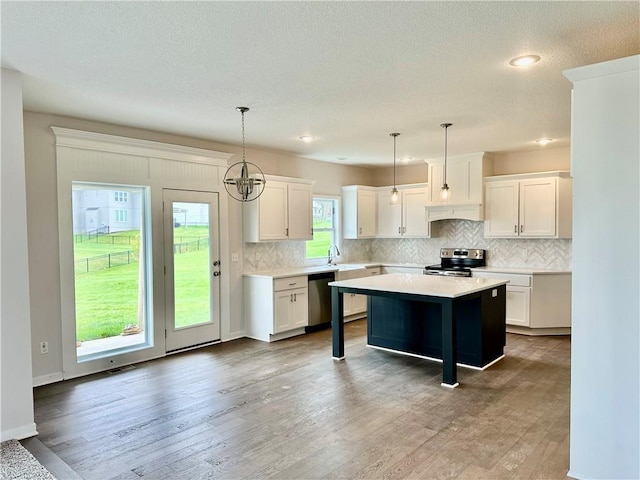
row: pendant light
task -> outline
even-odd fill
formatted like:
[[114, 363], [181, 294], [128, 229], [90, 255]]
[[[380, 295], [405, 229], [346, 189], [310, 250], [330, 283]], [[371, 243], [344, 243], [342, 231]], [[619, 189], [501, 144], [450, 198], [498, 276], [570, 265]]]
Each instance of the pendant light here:
[[247, 202], [255, 200], [263, 193], [266, 182], [263, 172], [257, 165], [246, 161], [245, 146], [245, 133], [244, 114], [250, 109], [247, 107], [235, 107], [241, 113], [242, 123], [242, 162], [235, 163], [228, 168], [225, 174], [223, 182], [229, 195], [236, 200], [243, 202]]
[[445, 138], [444, 161], [443, 184], [440, 193], [440, 197], [443, 202], [446, 202], [450, 200], [450, 189], [447, 183], [447, 159], [448, 137], [447, 135], [448, 129], [453, 123], [444, 123], [439, 125], [445, 129]]
[[396, 187], [396, 140], [400, 133], [395, 132], [388, 134], [393, 137], [393, 187], [391, 191], [391, 195], [390, 200], [391, 204], [396, 204], [398, 200], [398, 190]]

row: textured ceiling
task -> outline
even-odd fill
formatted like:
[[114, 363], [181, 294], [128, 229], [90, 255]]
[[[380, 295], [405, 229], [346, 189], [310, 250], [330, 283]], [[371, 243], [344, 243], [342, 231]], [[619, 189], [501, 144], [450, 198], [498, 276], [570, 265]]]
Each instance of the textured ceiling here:
[[[1, 2], [0, 9], [2, 28], [2, 66], [23, 72], [24, 109], [65, 115], [236, 144], [240, 143], [240, 116], [234, 107], [247, 105], [246, 128], [247, 145], [288, 151], [317, 160], [365, 165], [389, 165], [393, 160], [390, 132], [398, 130], [398, 159], [410, 157], [415, 161], [442, 156], [444, 135], [439, 123], [453, 122], [449, 132], [449, 155], [481, 151], [500, 152], [539, 149], [534, 140], [546, 136], [557, 140], [548, 147], [569, 145], [571, 83], [561, 75], [564, 69], [640, 53], [640, 4], [636, 2], [121, 2]], [[543, 58], [537, 65], [519, 70], [507, 65], [510, 58], [531, 52]], [[307, 133], [318, 139], [307, 145], [296, 138]]]

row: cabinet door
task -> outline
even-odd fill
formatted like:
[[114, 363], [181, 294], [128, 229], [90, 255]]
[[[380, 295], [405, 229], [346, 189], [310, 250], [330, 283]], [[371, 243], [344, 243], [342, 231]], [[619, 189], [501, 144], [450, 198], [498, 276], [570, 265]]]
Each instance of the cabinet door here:
[[510, 325], [529, 327], [530, 325], [530, 300], [531, 288], [529, 287], [507, 286], [506, 297], [506, 323]]
[[520, 189], [519, 228], [520, 236], [533, 237], [556, 237], [556, 178], [544, 178], [542, 179], [522, 180], [520, 183]]
[[401, 191], [403, 226], [403, 237], [428, 237], [428, 231], [425, 206], [426, 202], [427, 188], [413, 188]]
[[[444, 164], [428, 164], [428, 186], [427, 201], [429, 205], [442, 205], [443, 203], [440, 197], [440, 192], [444, 179]], [[450, 182], [447, 183], [451, 186]]]
[[385, 189], [378, 191], [377, 214], [377, 232], [376, 236], [380, 238], [396, 238], [401, 236], [402, 210], [402, 199], [403, 192], [399, 192], [399, 196], [398, 200], [394, 205], [390, 201], [390, 190]]
[[310, 240], [313, 238], [312, 229], [312, 194], [311, 185], [292, 183], [288, 185], [288, 238], [298, 240]]
[[292, 308], [293, 300], [293, 290], [286, 290], [284, 291], [278, 291], [274, 293], [274, 325], [273, 334], [278, 333], [296, 328], [293, 325], [292, 314], [293, 306]]
[[518, 182], [510, 181], [498, 181], [485, 184], [485, 220], [484, 225], [485, 233], [485, 237], [517, 237], [519, 228], [518, 223], [518, 194], [519, 196]]
[[287, 195], [287, 184], [283, 182], [272, 181], [268, 181], [265, 186], [264, 191], [258, 199], [259, 205], [259, 239], [266, 241], [287, 239], [288, 208]]
[[357, 195], [357, 208], [358, 238], [374, 237], [376, 233], [376, 222], [377, 218], [376, 210], [377, 196], [375, 191], [363, 190], [358, 190]]
[[292, 328], [308, 327], [308, 290], [304, 288], [301, 289], [293, 290], [293, 301], [291, 304], [291, 312], [290, 312]]

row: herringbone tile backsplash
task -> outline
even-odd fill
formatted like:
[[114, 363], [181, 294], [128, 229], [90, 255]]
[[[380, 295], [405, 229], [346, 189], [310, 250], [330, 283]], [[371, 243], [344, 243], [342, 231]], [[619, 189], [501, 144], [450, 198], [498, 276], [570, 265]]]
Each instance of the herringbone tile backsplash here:
[[[508, 267], [525, 267], [571, 270], [572, 243], [570, 239], [501, 239], [483, 238], [483, 222], [460, 220], [446, 220], [432, 223], [432, 238], [424, 239], [394, 239], [342, 240], [340, 263], [357, 262], [369, 262], [432, 264], [439, 263], [439, 251], [442, 247], [482, 248], [487, 250], [487, 264], [491, 266]], [[283, 241], [282, 242], [244, 243], [244, 270], [248, 272], [256, 271], [277, 270], [305, 265], [305, 241]]]

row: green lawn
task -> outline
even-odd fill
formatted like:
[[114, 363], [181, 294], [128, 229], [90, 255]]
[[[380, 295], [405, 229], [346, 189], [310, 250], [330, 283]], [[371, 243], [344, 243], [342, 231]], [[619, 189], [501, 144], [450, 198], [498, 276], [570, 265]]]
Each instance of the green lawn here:
[[[78, 273], [75, 277], [76, 305], [76, 328], [77, 340], [84, 341], [118, 335], [127, 324], [137, 324], [138, 304], [138, 261], [108, 269], [91, 271], [87, 273]], [[209, 305], [207, 248], [180, 254], [175, 256], [176, 299], [176, 316], [178, 327], [208, 320]], [[101, 236], [99, 241], [74, 243], [74, 255], [77, 260], [131, 249], [137, 251], [139, 243], [139, 230]], [[179, 227], [174, 230], [175, 240], [180, 243], [193, 241], [199, 238], [208, 236], [208, 227]], [[132, 244], [106, 243], [103, 237], [130, 235], [137, 238]]]

